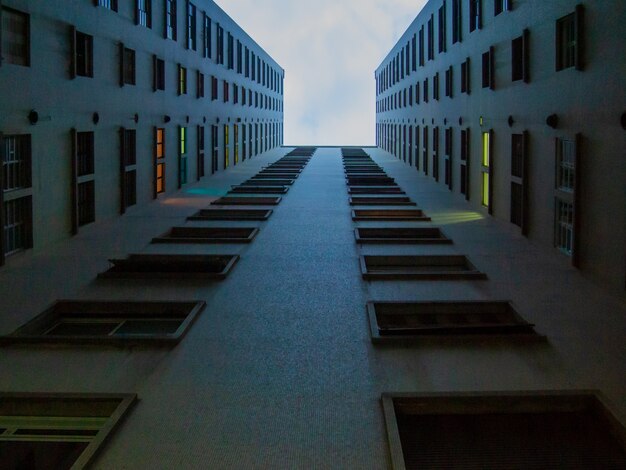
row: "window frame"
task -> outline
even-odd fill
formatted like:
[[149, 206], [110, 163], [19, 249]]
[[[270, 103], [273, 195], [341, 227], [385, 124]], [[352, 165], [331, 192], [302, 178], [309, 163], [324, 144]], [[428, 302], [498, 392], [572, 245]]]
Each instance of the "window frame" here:
[[[555, 52], [556, 56], [555, 65], [557, 72], [571, 68], [580, 71], [584, 70], [584, 17], [585, 10], [583, 4], [577, 4], [574, 11], [556, 20], [555, 35]], [[565, 23], [572, 21], [574, 39], [572, 63], [564, 61], [565, 52], [563, 45], [563, 30]]]
[[[31, 33], [30, 14], [3, 5], [1, 0], [0, 1], [0, 68], [5, 61], [8, 64], [26, 67], [31, 67], [31, 42], [30, 37]], [[3, 21], [3, 17], [6, 12], [8, 12], [22, 16], [25, 20], [24, 44], [25, 50], [24, 62], [26, 63], [20, 64], [9, 61], [4, 58], [3, 36], [4, 34]]]

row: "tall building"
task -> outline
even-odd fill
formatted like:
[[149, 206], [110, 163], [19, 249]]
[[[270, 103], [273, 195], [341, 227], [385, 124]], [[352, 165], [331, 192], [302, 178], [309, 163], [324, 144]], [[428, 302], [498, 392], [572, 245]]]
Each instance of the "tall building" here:
[[0, 86], [0, 147], [2, 154], [1, 244], [0, 265], [13, 253], [32, 248], [39, 250], [70, 236], [95, 220], [111, 219], [141, 205], [282, 144], [284, 70], [214, 2], [178, 0], [74, 0], [67, 2], [11, 0], [2, 2]]
[[[552, 206], [559, 200], [586, 208], [578, 186], [590, 200], [605, 199], [583, 178], [598, 172], [586, 165], [590, 131], [572, 142], [556, 134], [551, 151], [542, 133], [560, 131], [575, 115], [556, 112], [557, 130], [544, 130], [554, 116], [521, 128], [524, 106], [500, 123], [487, 100], [506, 90], [471, 89], [472, 106], [459, 117], [469, 126], [447, 132], [452, 118], [434, 113], [416, 118], [415, 89], [398, 85], [393, 100], [413, 102], [402, 117], [378, 114], [379, 148], [282, 147], [282, 104], [270, 111], [271, 98], [281, 101], [283, 72], [214, 4], [203, 1], [71, 1], [34, 1], [2, 0], [1, 107], [3, 206], [4, 265], [0, 267], [0, 469], [26, 469], [437, 468], [626, 469], [626, 363], [624, 290], [610, 271], [605, 283], [586, 253], [586, 239], [564, 238], [571, 248], [541, 242], [541, 216], [554, 225]], [[523, 44], [562, 25], [573, 12], [577, 30], [602, 34], [599, 2], [586, 2], [583, 9], [561, 2], [535, 3]], [[511, 162], [497, 154], [515, 142], [515, 173], [508, 182], [522, 186], [522, 230], [503, 215], [501, 167]], [[477, 30], [463, 34], [463, 45], [488, 32], [490, 21], [511, 21], [534, 2], [496, 2], [498, 16], [486, 18], [491, 2], [470, 2]], [[408, 30], [409, 54], [391, 55], [418, 82], [419, 30]], [[561, 172], [545, 207], [537, 205], [541, 164]], [[468, 2], [437, 1], [445, 25], [452, 10], [466, 19]], [[571, 236], [592, 231], [586, 222], [602, 215], [583, 213]], [[47, 63], [51, 83], [31, 79], [39, 61]], [[545, 71], [545, 76], [596, 73], [588, 61], [585, 70]], [[396, 144], [405, 127], [389, 127], [386, 118], [405, 122], [408, 146]], [[537, 65], [528, 84], [510, 82], [510, 88], [539, 86], [540, 69]], [[278, 73], [278, 91], [267, 90], [268, 72], [264, 63]], [[415, 149], [415, 133], [428, 138], [426, 157]], [[496, 80], [502, 73], [497, 42], [494, 49]], [[436, 11], [430, 2], [411, 28]], [[202, 99], [200, 73], [212, 86]], [[444, 38], [445, 58], [457, 46]], [[580, 242], [580, 270], [571, 264]], [[559, 107], [575, 108], [570, 101], [556, 97]], [[463, 129], [464, 159], [456, 154]], [[440, 97], [442, 105], [460, 99], [456, 90], [452, 98]], [[201, 37], [211, 41], [204, 58]], [[486, 100], [477, 117], [469, 112]], [[530, 61], [539, 61], [531, 41]], [[397, 150], [389, 153], [393, 129]], [[548, 157], [532, 152], [547, 147]]]
[[518, 226], [521, 233], [534, 242], [553, 246], [576, 267], [597, 281], [623, 292], [626, 282], [626, 162], [624, 158], [626, 119], [623, 81], [626, 52], [622, 23], [626, 14], [622, 1], [582, 2], [571, 0], [550, 1], [480, 0], [434, 0], [429, 1], [376, 70], [377, 145], [469, 202], [475, 209]]

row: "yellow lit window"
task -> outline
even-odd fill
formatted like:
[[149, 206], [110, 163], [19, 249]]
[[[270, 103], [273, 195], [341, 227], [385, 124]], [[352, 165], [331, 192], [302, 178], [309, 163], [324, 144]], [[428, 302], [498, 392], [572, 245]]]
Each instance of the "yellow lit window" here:
[[484, 132], [483, 135], [483, 163], [482, 161], [483, 166], [488, 167], [490, 166], [490, 133], [488, 132]]
[[482, 202], [483, 206], [488, 207], [489, 207], [490, 202], [489, 197], [490, 190], [489, 186], [490, 182], [489, 177], [489, 173], [487, 172], [483, 172], [483, 177], [482, 198]]

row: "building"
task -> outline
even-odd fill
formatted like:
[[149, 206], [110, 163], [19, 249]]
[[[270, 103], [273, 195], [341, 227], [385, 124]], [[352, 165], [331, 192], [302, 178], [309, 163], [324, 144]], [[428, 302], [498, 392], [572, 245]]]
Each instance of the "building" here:
[[[432, 178], [432, 159], [427, 160], [429, 172], [407, 171], [416, 154], [407, 152], [407, 162], [380, 148], [271, 148], [253, 157], [250, 142], [235, 167], [236, 147], [218, 148], [218, 170], [198, 179], [189, 147], [186, 184], [179, 179], [188, 138], [185, 113], [155, 103], [170, 90], [168, 80], [165, 92], [147, 92], [146, 105], [158, 107], [156, 120], [141, 132], [144, 114], [134, 123], [134, 108], [122, 115], [137, 126], [137, 203], [120, 216], [116, 202], [125, 201], [114, 169], [129, 172], [120, 157], [133, 139], [118, 138], [119, 122], [103, 127], [112, 118], [95, 106], [99, 124], [79, 129], [75, 123], [43, 136], [71, 148], [72, 129], [94, 132], [95, 171], [96, 191], [112, 208], [95, 221], [79, 226], [79, 233], [9, 255], [0, 270], [0, 468], [188, 469], [257, 468], [499, 468], [626, 468], [625, 317], [624, 291], [590, 278], [550, 243], [536, 243], [507, 220], [467, 201], [456, 190], [458, 176], [452, 166], [453, 190]], [[160, 139], [150, 140], [150, 129], [165, 125], [165, 111], [171, 120], [165, 131], [165, 193], [151, 199], [158, 177], [140, 184], [140, 138], [145, 138], [149, 163], [158, 162]], [[32, 187], [16, 189], [7, 199], [34, 197], [56, 181], [40, 165], [55, 166], [54, 153], [36, 165], [33, 151]], [[57, 122], [59, 109], [34, 108], [32, 136]], [[67, 32], [63, 1], [37, 2], [58, 13], [47, 29]], [[121, 1], [117, 13], [85, 3], [80, 10], [117, 22], [124, 19]], [[235, 116], [208, 116], [206, 127], [231, 121], [227, 137], [234, 135]], [[23, 68], [1, 65], [0, 76], [5, 81]], [[192, 52], [182, 49], [166, 72], [173, 70]], [[25, 120], [32, 106], [8, 109]], [[170, 101], [203, 101], [179, 95], [174, 87]], [[99, 187], [109, 161], [111, 185]], [[501, 131], [495, 129], [488, 141], [497, 145]], [[190, 124], [202, 125], [204, 117], [190, 115]], [[479, 187], [470, 191], [470, 202], [482, 194]], [[10, 7], [28, 13], [25, 2]], [[50, 49], [64, 45], [62, 33]], [[64, 171], [71, 175], [71, 150]], [[29, 13], [32, 33], [37, 15]], [[50, 216], [51, 238], [56, 220]]]
[[626, 282], [626, 216], [625, 110], [626, 94], [622, 84], [626, 61], [622, 22], [626, 14], [623, 2], [479, 0], [433, 0], [428, 2], [376, 71], [377, 145], [466, 200], [487, 215], [512, 222], [531, 241], [553, 246], [576, 267], [596, 281], [623, 292]]
[[0, 148], [3, 153], [2, 236], [1, 264], [13, 253], [32, 248], [39, 250], [70, 236], [95, 220], [110, 219], [141, 205], [282, 144], [284, 70], [212, 1], [162, 0], [117, 1], [113, 0], [54, 2], [11, 0], [2, 2], [2, 62], [0, 68]]

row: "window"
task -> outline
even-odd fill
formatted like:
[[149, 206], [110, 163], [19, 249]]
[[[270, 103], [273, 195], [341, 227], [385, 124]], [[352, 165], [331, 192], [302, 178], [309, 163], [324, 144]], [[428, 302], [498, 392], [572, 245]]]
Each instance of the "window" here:
[[203, 15], [203, 57], [207, 58], [211, 58], [212, 54], [211, 52], [212, 46], [212, 33], [211, 20], [205, 12]]
[[470, 61], [469, 56], [461, 65], [461, 93], [470, 94]]
[[239, 162], [239, 125], [234, 123], [234, 165], [237, 165]]
[[242, 73], [243, 63], [242, 57], [243, 53], [242, 44], [238, 39], [237, 42], [237, 73], [241, 74]]
[[116, 12], [118, 11], [118, 0], [97, 0], [97, 6], [101, 6], [109, 9]]
[[428, 160], [429, 134], [429, 130], [428, 126], [423, 126], [422, 137], [423, 150], [422, 157], [422, 166], [424, 174], [428, 175]]
[[448, 97], [452, 98], [453, 96], [453, 67], [451, 66], [446, 70], [445, 77], [445, 95]]
[[439, 127], [433, 127], [432, 155], [433, 158], [432, 173], [433, 178], [438, 182], [439, 180], [439, 148], [440, 144]]
[[460, 192], [465, 195], [466, 200], [469, 200], [470, 195], [469, 188], [470, 179], [469, 178], [470, 154], [470, 140], [469, 129], [461, 129], [460, 156]]
[[122, 44], [120, 44], [120, 85], [123, 86], [127, 84], [130, 85], [135, 85], [136, 81], [135, 55], [135, 51], [126, 47]]
[[247, 125], [243, 124], [241, 128], [242, 134], [242, 161], [245, 161], [247, 157]]
[[245, 47], [245, 77], [248, 78], [249, 78], [250, 74], [250, 52], [248, 48], [249, 47]]
[[187, 94], [187, 70], [186, 68], [179, 64], [178, 67], [178, 95], [182, 95]]
[[222, 27], [217, 23], [217, 30], [216, 34], [217, 38], [217, 53], [216, 60], [217, 64], [224, 64], [224, 31]]
[[219, 142], [218, 140], [219, 130], [217, 125], [212, 125], [211, 128], [211, 163], [212, 161], [211, 170], [212, 175], [219, 170], [219, 162], [218, 164], [219, 156]]
[[521, 36], [512, 40], [512, 81], [522, 80], [527, 83], [529, 80], [529, 51], [528, 47], [529, 43], [529, 32], [526, 28]]
[[443, 4], [438, 11], [438, 52], [441, 53], [446, 52], [446, 36], [447, 32], [446, 31], [447, 28], [446, 23], [446, 5], [445, 0]]
[[218, 81], [217, 77], [213, 76], [211, 78], [211, 97], [212, 101], [218, 100]]
[[425, 62], [425, 57], [424, 48], [425, 50], [424, 41], [425, 41], [424, 36], [424, 27], [422, 26], [419, 31], [419, 64], [420, 66], [424, 66]]
[[197, 98], [203, 98], [205, 95], [205, 91], [204, 93], [205, 87], [205, 79], [204, 74], [199, 71], [197, 71]]
[[511, 0], [494, 0], [494, 16], [496, 16], [503, 12], [503, 11], [507, 11], [511, 9]]
[[150, 28], [152, 27], [152, 0], [136, 0], [136, 5], [135, 18], [136, 24]]
[[433, 99], [438, 100], [439, 100], [440, 96], [440, 85], [439, 72], [438, 74], [437, 72], [433, 78]]
[[73, 46], [74, 50], [73, 57], [73, 77], [78, 76], [93, 77], [93, 36], [77, 31], [73, 29], [73, 38], [74, 43]]
[[165, 192], [165, 181], [166, 183], [165, 174], [165, 128], [155, 128], [154, 142], [155, 148], [155, 165], [154, 172], [155, 176], [154, 197]]
[[228, 82], [224, 80], [223, 83], [223, 102], [225, 102], [225, 103], [229, 101], [229, 84]]
[[6, 256], [32, 247], [32, 218], [31, 135], [14, 135], [4, 136], [0, 135], [0, 155], [2, 155], [0, 169], [0, 179], [2, 186], [0, 193], [0, 225], [2, 229], [0, 236], [2, 244], [2, 251], [0, 251], [0, 265], [2, 265]]
[[576, 158], [576, 144], [574, 140], [557, 139], [556, 151], [557, 165], [557, 175], [556, 182], [557, 189], [562, 191], [573, 192], [575, 188]]
[[420, 89], [420, 84], [419, 82], [415, 84], [415, 104], [418, 105], [420, 104], [420, 96], [421, 98]]
[[136, 131], [133, 129], [127, 129], [121, 128], [121, 140], [122, 138], [121, 148], [121, 213], [124, 214], [127, 208], [136, 204], [136, 172], [137, 168], [136, 149]]
[[56, 394], [52, 395], [33, 394], [3, 393], [0, 397], [1, 406], [0, 411], [0, 441], [3, 451], [3, 467], [12, 469], [25, 468], [86, 468], [98, 450], [112, 433], [118, 422], [127, 414], [136, 398], [135, 395]]
[[165, 37], [168, 39], [177, 40], [177, 0], [165, 0]]
[[469, 0], [469, 31], [472, 32], [477, 29], [481, 29], [482, 25], [482, 9], [481, 0]]
[[427, 24], [428, 42], [428, 60], [434, 60], [434, 18], [432, 14]]
[[233, 69], [234, 67], [234, 39], [231, 33], [228, 33], [227, 38], [227, 68], [229, 69]]
[[205, 131], [204, 126], [197, 126], [197, 180], [205, 176]]
[[187, 16], [186, 14], [187, 22], [186, 26], [187, 32], [187, 38], [186, 45], [187, 49], [193, 50], [197, 50], [197, 35], [196, 37], [197, 19], [196, 15], [197, 13], [196, 6], [187, 0]]
[[179, 126], [179, 148], [178, 171], [178, 187], [180, 188], [187, 183], [187, 150], [188, 144], [187, 137], [187, 128], [185, 127]]
[[444, 169], [445, 173], [444, 177], [445, 183], [451, 191], [452, 189], [452, 167], [451, 163], [452, 155], [452, 142], [453, 128], [446, 128], [445, 131], [444, 145], [445, 161], [445, 167]]
[[417, 37], [414, 33], [412, 40], [412, 45], [411, 49], [412, 53], [411, 55], [412, 59], [412, 71], [416, 71], [417, 69]]
[[561, 18], [556, 23], [556, 70], [558, 71], [573, 67], [577, 70], [583, 70], [582, 55], [582, 46], [584, 21], [584, 7], [578, 4], [574, 12]]
[[251, 78], [254, 82], [256, 79], [256, 62], [255, 55], [252, 51], [251, 54]]
[[0, 30], [1, 35], [0, 50], [0, 64], [5, 61], [11, 64], [23, 66], [30, 66], [30, 30], [29, 15], [6, 7], [1, 7], [0, 14], [1, 21]]
[[572, 203], [561, 199], [557, 197], [555, 201], [555, 246], [564, 253], [569, 256], [572, 256], [574, 251], [574, 207]]
[[72, 146], [74, 153], [72, 160], [72, 234], [77, 234], [79, 227], [95, 221], [95, 193], [94, 170], [94, 132], [77, 132], [72, 129]]
[[494, 77], [495, 73], [494, 66], [494, 48], [490, 47], [489, 51], [482, 54], [482, 88], [489, 88], [493, 90], [495, 88]]
[[462, 13], [461, 4], [462, 0], [452, 0], [452, 43], [454, 44], [462, 41]]
[[153, 58], [153, 91], [161, 90], [165, 90], [165, 64], [164, 60], [160, 59], [155, 55]]
[[223, 155], [224, 159], [224, 169], [228, 168], [230, 163], [229, 160], [229, 144], [230, 146], [229, 137], [229, 125], [224, 123], [223, 128], [224, 151]]
[[247, 96], [247, 92], [245, 88], [246, 87], [241, 87], [241, 102], [242, 106], [246, 106]]
[[482, 132], [482, 143], [483, 147], [482, 152], [483, 153], [482, 160], [482, 205], [488, 208], [490, 215], [493, 211], [492, 198], [492, 187], [493, 183], [492, 178], [493, 170], [492, 154], [492, 145], [493, 141], [492, 136], [492, 131]]

